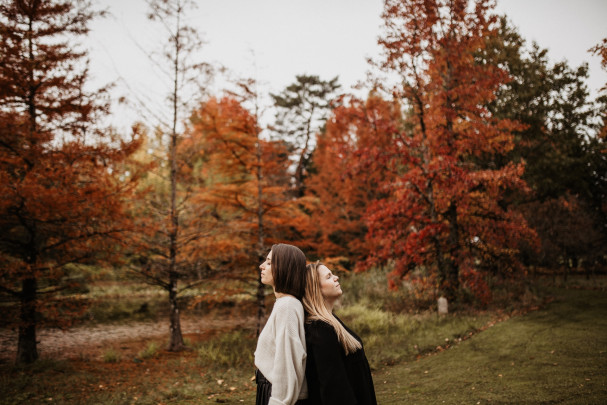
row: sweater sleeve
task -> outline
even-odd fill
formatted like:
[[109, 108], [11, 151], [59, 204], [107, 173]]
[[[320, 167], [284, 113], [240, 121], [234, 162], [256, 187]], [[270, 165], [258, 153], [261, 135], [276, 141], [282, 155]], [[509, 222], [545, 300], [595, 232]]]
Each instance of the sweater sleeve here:
[[300, 315], [297, 309], [290, 306], [282, 306], [277, 309], [275, 322], [276, 328], [276, 349], [273, 373], [275, 377], [272, 383], [272, 393], [268, 405], [293, 405], [297, 400], [303, 385], [305, 377], [305, 365], [306, 359], [305, 336], [302, 332], [303, 318], [303, 308]]
[[323, 404], [340, 405], [351, 405], [358, 404], [347, 374], [343, 357], [343, 349], [338, 340], [337, 335], [333, 327], [321, 321], [315, 321], [311, 327], [311, 332], [307, 336], [309, 352], [308, 355], [312, 358], [318, 380], [320, 395]]

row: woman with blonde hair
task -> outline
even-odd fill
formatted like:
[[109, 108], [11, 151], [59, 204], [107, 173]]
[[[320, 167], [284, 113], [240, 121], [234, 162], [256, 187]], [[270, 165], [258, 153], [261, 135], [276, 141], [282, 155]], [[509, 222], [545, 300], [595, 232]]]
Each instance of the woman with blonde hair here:
[[321, 263], [307, 264], [307, 274], [306, 289], [303, 301], [306, 318], [305, 330], [307, 351], [306, 377], [308, 389], [308, 400], [311, 405], [338, 405], [342, 404], [357, 405], [377, 405], [372, 377], [361, 339], [340, 320], [333, 312], [334, 305], [343, 293], [337, 277], [329, 268]]

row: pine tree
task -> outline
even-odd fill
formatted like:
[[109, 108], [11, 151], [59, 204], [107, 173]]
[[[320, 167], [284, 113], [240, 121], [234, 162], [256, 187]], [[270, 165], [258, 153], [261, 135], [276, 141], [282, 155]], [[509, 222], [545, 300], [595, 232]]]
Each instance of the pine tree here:
[[17, 363], [30, 363], [38, 358], [36, 328], [42, 323], [66, 325], [65, 310], [57, 310], [66, 300], [52, 300], [65, 287], [60, 280], [67, 274], [67, 264], [90, 263], [116, 260], [123, 233], [132, 227], [124, 208], [123, 200], [132, 190], [134, 178], [121, 171], [125, 159], [136, 150], [139, 141], [124, 142], [110, 132], [97, 127], [97, 120], [108, 111], [102, 92], [86, 92], [85, 86], [88, 75], [84, 51], [80, 50], [73, 39], [88, 33], [88, 23], [98, 15], [87, 1], [64, 1], [14, 0], [0, 3], [0, 128], [0, 225], [3, 231], [0, 237], [0, 290], [18, 302], [20, 310]]
[[295, 83], [288, 86], [279, 94], [270, 94], [278, 111], [276, 115], [276, 123], [273, 128], [282, 138], [286, 142], [291, 146], [295, 166], [294, 179], [294, 195], [301, 198], [305, 192], [305, 180], [310, 157], [314, 149], [314, 136], [321, 131], [332, 103], [336, 97], [336, 92], [340, 87], [337, 77], [329, 81], [321, 80], [317, 75], [297, 75]]

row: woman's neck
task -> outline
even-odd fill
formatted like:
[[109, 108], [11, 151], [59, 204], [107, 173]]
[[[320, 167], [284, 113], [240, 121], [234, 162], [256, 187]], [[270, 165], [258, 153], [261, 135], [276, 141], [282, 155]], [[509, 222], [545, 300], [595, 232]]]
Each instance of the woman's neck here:
[[328, 311], [331, 313], [333, 312], [333, 308], [335, 304], [336, 300], [332, 300], [324, 299], [325, 305]]
[[276, 299], [278, 299], [284, 297], [291, 297], [296, 298], [293, 295], [285, 293], [277, 292], [276, 291], [274, 292]]

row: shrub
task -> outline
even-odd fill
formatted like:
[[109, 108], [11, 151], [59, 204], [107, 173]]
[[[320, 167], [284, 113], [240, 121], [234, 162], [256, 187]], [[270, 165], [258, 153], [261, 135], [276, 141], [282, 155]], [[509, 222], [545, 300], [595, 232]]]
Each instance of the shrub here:
[[103, 356], [103, 361], [107, 363], [116, 363], [120, 361], [120, 353], [119, 353], [115, 350], [111, 348], [107, 350], [106, 350]]
[[251, 334], [244, 331], [233, 331], [224, 333], [205, 342], [198, 348], [198, 362], [202, 365], [211, 369], [248, 367], [253, 368], [253, 355], [256, 343], [256, 339]]
[[138, 354], [138, 358], [143, 359], [153, 358], [154, 357], [158, 354], [159, 346], [157, 343], [151, 341], [145, 349], [141, 350]]

